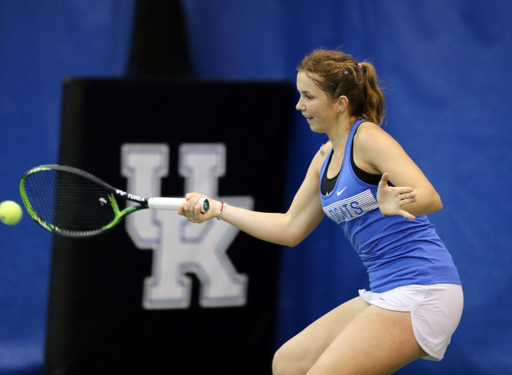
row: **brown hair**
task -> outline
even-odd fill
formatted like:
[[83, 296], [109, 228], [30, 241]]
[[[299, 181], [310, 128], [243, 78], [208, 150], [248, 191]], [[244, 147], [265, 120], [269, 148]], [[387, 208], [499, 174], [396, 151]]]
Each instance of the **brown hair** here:
[[334, 51], [321, 49], [317, 49], [305, 57], [297, 69], [300, 72], [305, 72], [314, 82], [318, 87], [334, 100], [336, 100], [343, 95], [349, 99], [349, 105], [350, 115], [370, 121], [376, 124], [381, 125], [385, 116], [386, 106], [384, 95], [378, 84], [378, 79], [375, 69], [372, 64], [363, 61], [361, 65], [349, 55], [339, 51]]

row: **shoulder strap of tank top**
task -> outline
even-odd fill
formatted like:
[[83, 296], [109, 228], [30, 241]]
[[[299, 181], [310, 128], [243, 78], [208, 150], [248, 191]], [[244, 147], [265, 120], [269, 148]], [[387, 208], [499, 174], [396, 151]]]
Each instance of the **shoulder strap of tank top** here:
[[365, 122], [367, 120], [361, 119], [357, 120], [356, 120], [351, 128], [347, 141], [345, 148], [343, 164], [347, 163], [351, 165], [350, 159], [351, 161], [351, 153], [353, 141], [353, 138], [357, 130], [361, 123]]

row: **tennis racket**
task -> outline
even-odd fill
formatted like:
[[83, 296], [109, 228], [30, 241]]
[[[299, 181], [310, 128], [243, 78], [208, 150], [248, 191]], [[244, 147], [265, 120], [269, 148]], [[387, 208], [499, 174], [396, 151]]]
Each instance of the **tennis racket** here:
[[[42, 165], [26, 172], [20, 182], [20, 193], [27, 211], [34, 221], [51, 232], [68, 237], [89, 237], [98, 235], [111, 229], [127, 215], [141, 209], [176, 210], [181, 203], [185, 202], [186, 198], [167, 198], [159, 197], [147, 198], [133, 195], [111, 186], [89, 173], [73, 167], [58, 165]], [[130, 205], [121, 210], [116, 199], [120, 198], [137, 203], [136, 205]], [[209, 208], [209, 201], [203, 197], [201, 211], [206, 212]]]

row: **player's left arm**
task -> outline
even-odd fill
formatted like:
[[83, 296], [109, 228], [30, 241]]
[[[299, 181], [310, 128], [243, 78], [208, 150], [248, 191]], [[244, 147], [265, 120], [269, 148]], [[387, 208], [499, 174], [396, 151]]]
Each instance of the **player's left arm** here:
[[[379, 188], [378, 197], [380, 207], [383, 214], [400, 215], [414, 220], [414, 215], [422, 215], [434, 213], [442, 209], [442, 203], [439, 195], [433, 186], [421, 170], [407, 154], [400, 144], [386, 132], [377, 125], [370, 123], [363, 123], [356, 134], [354, 145], [354, 158], [357, 165], [364, 170], [383, 175]], [[387, 186], [386, 177], [394, 185], [394, 189]]]

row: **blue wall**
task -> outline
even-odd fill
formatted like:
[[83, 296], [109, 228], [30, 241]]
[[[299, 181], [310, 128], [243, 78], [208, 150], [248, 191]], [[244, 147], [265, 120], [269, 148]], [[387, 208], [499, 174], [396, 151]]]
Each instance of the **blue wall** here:
[[[21, 202], [18, 190], [18, 183], [21, 175], [33, 166], [57, 161], [61, 95], [61, 84], [65, 76], [119, 76], [123, 73], [127, 57], [133, 14], [133, 0], [96, 0], [68, 1], [64, 0], [36, 1], [1, 0], [0, 8], [0, 201], [9, 199]], [[0, 373], [20, 373], [24, 371], [39, 371], [42, 365], [50, 254], [51, 236], [40, 228], [26, 215], [19, 225], [10, 227], [0, 224]]]
[[[506, 1], [385, 1], [323, 0], [320, 5], [306, 0], [215, 1], [183, 0], [195, 73], [202, 78], [253, 80], [295, 80], [295, 68], [304, 55], [315, 47], [342, 48], [359, 60], [370, 59], [385, 82], [389, 110], [385, 129], [400, 142], [433, 183], [443, 199], [444, 210], [430, 216], [457, 263], [464, 284], [466, 303], [462, 322], [442, 363], [419, 361], [399, 373], [429, 374], [438, 373], [487, 374], [507, 373], [512, 367], [512, 324], [509, 318], [512, 254], [510, 247], [511, 221], [507, 214], [512, 202], [509, 172], [512, 166], [512, 131], [507, 118], [512, 96], [512, 79], [509, 72], [512, 61], [511, 3]], [[133, 12], [133, 1], [120, 0], [36, 1], [3, 0], [0, 4], [0, 201], [20, 198], [16, 188], [20, 176], [32, 166], [56, 161], [61, 83], [64, 76], [121, 76], [126, 62]], [[42, 362], [50, 244], [50, 237], [26, 218], [17, 227], [0, 226], [0, 374], [10, 369], [38, 369]], [[316, 318], [368, 285], [363, 268], [336, 226], [326, 220], [301, 246], [283, 251], [278, 335], [276, 346]], [[311, 133], [307, 124], [297, 115], [291, 139], [287, 201], [291, 201], [311, 159], [325, 138]]]

